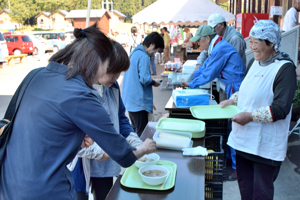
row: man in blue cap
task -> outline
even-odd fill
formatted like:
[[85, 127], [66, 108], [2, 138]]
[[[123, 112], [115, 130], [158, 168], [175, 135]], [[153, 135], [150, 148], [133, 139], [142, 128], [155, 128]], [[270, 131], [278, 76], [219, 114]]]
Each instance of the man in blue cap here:
[[[226, 85], [225, 92], [228, 99], [234, 93], [239, 90], [239, 88], [244, 77], [245, 67], [242, 58], [234, 47], [226, 41], [221, 39], [223, 37], [216, 35], [215, 30], [211, 26], [207, 25], [201, 25], [198, 29], [194, 37], [189, 40], [193, 42], [196, 42], [206, 51], [210, 52], [210, 56], [204, 61], [203, 65], [199, 66], [198, 70], [194, 72], [194, 79], [189, 83], [182, 81], [182, 86], [188, 86], [194, 88], [205, 84], [217, 78]], [[230, 156], [233, 162], [231, 175], [229, 176], [229, 180], [236, 180], [235, 153], [234, 149], [232, 152], [234, 155]]]

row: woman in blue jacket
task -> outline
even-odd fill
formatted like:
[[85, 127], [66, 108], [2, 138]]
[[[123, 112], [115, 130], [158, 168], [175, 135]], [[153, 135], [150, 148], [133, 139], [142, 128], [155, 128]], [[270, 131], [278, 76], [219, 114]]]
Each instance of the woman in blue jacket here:
[[[95, 142], [94, 144], [87, 148], [83, 148], [79, 151], [70, 168], [72, 170], [75, 164], [77, 164], [72, 172], [75, 182], [75, 188], [77, 192], [77, 199], [80, 200], [88, 199], [89, 185], [91, 185], [94, 200], [98, 200], [105, 199], [113, 184], [113, 177], [119, 175], [120, 171], [120, 165], [111, 159], [109, 157]], [[122, 46], [118, 43], [113, 41], [116, 53], [116, 57], [110, 61], [109, 67], [105, 75], [99, 79], [99, 84], [94, 84], [95, 92], [100, 102], [108, 113], [116, 131], [125, 138], [130, 145], [136, 147], [143, 143], [133, 130], [128, 119], [125, 115], [126, 111], [120, 94], [120, 89], [117, 80], [122, 72], [128, 70], [130, 61], [126, 52]]]
[[147, 141], [137, 148], [130, 146], [123, 136], [117, 133], [111, 120], [105, 109], [93, 91], [93, 84], [97, 84], [102, 76], [106, 73], [110, 59], [115, 57], [114, 47], [109, 39], [101, 32], [100, 32], [96, 24], [83, 30], [79, 29], [74, 30], [75, 41], [51, 57], [48, 66], [35, 75], [28, 86], [23, 97], [16, 115], [12, 133], [6, 149], [6, 155], [1, 169], [0, 184], [0, 200], [7, 200], [20, 199], [25, 200], [51, 200], [55, 199], [64, 200], [75, 200], [76, 196], [73, 177], [67, 166], [75, 157], [86, 134], [90, 136], [110, 157], [123, 167], [129, 167], [142, 155], [155, 151], [155, 142]]

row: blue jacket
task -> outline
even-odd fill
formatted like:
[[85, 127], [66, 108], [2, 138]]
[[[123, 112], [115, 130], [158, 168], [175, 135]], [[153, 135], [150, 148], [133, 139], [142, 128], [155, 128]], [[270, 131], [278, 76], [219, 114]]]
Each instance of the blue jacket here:
[[132, 148], [127, 142], [125, 138], [116, 132], [108, 114], [99, 102], [98, 98], [85, 83], [81, 75], [77, 75], [70, 79], [66, 80], [66, 74], [67, 66], [53, 62], [50, 62], [47, 67], [39, 72], [31, 81], [24, 95], [17, 114], [15, 120], [11, 137], [6, 150], [6, 156], [1, 167], [0, 186], [0, 199], [19, 200], [51, 200], [55, 199], [64, 200], [75, 200], [76, 196], [72, 174], [66, 167], [73, 159], [77, 153], [86, 133], [114, 160], [124, 167], [129, 167], [135, 162], [136, 158], [132, 152]]
[[122, 91], [122, 98], [125, 106], [128, 111], [133, 112], [143, 111], [144, 110], [150, 113], [154, 112], [153, 111], [153, 100], [152, 81], [150, 67], [150, 61], [149, 56], [143, 46], [139, 45], [130, 53], [130, 66], [128, 70], [124, 75]]
[[225, 40], [222, 40], [216, 44], [212, 51], [210, 56], [205, 61], [202, 66], [201, 65], [195, 73], [194, 71], [194, 79], [189, 84], [190, 87], [193, 88], [203, 85], [217, 78], [226, 85], [225, 91], [229, 99], [233, 93], [239, 90], [239, 88], [244, 77], [245, 67], [242, 59], [234, 47]]

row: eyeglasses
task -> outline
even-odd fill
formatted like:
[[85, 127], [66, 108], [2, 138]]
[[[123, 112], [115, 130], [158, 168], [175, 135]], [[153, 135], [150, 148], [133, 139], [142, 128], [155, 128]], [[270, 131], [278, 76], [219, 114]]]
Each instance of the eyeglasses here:
[[221, 24], [217, 24], [214, 28], [221, 26], [219, 25]]

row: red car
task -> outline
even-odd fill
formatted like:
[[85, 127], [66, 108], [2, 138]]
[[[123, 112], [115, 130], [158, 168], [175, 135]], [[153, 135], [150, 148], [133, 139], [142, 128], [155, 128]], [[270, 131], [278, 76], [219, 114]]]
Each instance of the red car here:
[[8, 50], [9, 51], [9, 55], [14, 55], [27, 54], [31, 54], [34, 52], [33, 43], [29, 36], [27, 35], [3, 35], [6, 41]]

